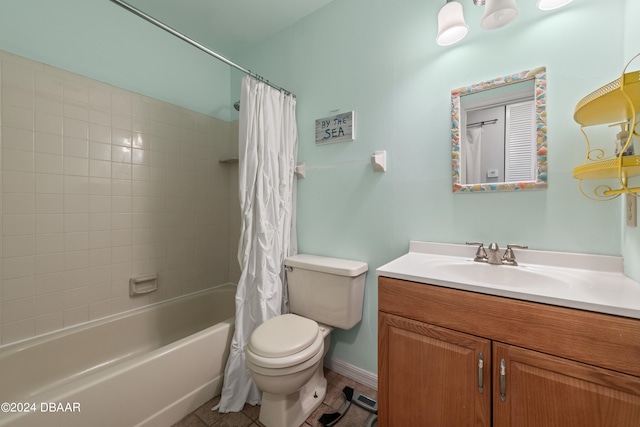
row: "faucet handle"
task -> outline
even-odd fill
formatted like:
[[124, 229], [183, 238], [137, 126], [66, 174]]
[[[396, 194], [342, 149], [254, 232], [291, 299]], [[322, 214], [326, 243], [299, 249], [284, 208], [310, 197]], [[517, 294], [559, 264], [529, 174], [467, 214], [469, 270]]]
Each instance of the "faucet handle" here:
[[524, 245], [508, 244], [504, 254], [502, 258], [502, 262], [505, 264], [516, 266], [518, 265], [516, 261], [514, 252], [513, 252], [512, 248], [524, 249], [528, 249], [528, 246]]
[[507, 246], [508, 249], [512, 248], [523, 249], [528, 249], [528, 246], [525, 245], [509, 244]]
[[478, 247], [474, 260], [474, 261], [479, 262], [485, 262], [488, 258], [482, 242], [464, 242], [468, 245], [477, 245]]

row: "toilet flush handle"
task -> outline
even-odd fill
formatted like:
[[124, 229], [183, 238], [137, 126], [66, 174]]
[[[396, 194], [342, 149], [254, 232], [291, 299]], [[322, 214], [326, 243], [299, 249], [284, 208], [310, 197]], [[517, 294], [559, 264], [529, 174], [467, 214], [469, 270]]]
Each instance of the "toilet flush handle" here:
[[285, 271], [287, 272], [291, 272], [293, 271], [293, 267], [291, 266], [285, 266]]

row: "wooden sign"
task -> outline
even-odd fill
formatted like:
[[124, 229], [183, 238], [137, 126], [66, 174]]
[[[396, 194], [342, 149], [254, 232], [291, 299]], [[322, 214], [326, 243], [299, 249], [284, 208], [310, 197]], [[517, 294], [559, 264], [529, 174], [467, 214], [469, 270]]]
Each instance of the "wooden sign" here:
[[315, 133], [317, 146], [318, 145], [354, 140], [355, 135], [354, 116], [354, 111], [316, 120]]

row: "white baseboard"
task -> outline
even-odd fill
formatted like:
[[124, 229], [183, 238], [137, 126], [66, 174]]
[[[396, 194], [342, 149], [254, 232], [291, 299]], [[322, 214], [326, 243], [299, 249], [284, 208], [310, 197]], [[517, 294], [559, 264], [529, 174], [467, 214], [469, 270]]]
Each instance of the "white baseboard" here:
[[326, 358], [324, 362], [325, 367], [337, 373], [375, 390], [378, 390], [378, 379], [377, 375], [364, 370], [341, 360], [333, 358]]

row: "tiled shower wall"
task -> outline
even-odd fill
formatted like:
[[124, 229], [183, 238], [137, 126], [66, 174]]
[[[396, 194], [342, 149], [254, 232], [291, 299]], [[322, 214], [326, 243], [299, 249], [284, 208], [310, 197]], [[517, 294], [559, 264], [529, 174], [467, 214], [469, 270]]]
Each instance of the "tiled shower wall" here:
[[[236, 191], [230, 185], [237, 185], [237, 166], [219, 163], [230, 151], [230, 138], [237, 133], [233, 124], [0, 51], [1, 219], [1, 268], [0, 343], [4, 344], [234, 280], [238, 274], [235, 257], [239, 224]], [[160, 289], [147, 295], [130, 297], [128, 293], [129, 278], [158, 273]]]

